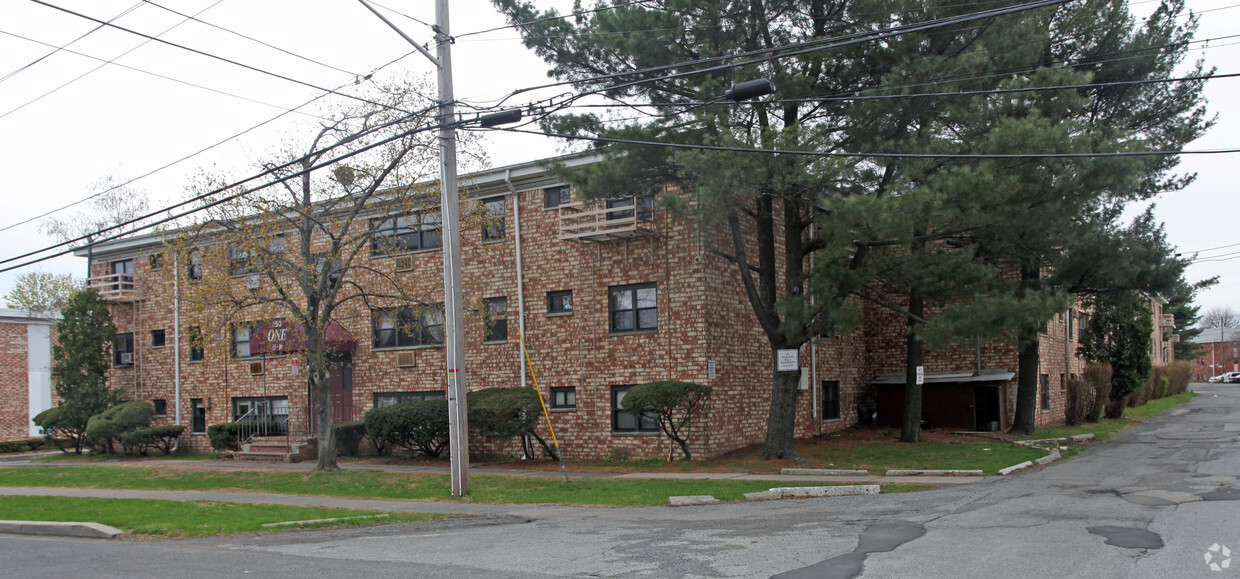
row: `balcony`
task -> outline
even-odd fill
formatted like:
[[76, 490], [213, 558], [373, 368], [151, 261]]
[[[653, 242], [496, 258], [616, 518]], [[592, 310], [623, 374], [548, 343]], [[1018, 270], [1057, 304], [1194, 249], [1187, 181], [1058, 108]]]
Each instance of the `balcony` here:
[[129, 302], [141, 300], [142, 296], [135, 275], [130, 273], [123, 274], [112, 274], [90, 277], [88, 281], [88, 287], [96, 290], [102, 299], [109, 301]]
[[1161, 326], [1165, 328], [1175, 328], [1175, 319], [1174, 314], [1162, 314], [1159, 321]]
[[607, 201], [603, 203], [595, 202], [588, 204], [576, 202], [559, 205], [559, 239], [599, 242], [655, 235], [653, 200], [643, 197], [629, 197]]

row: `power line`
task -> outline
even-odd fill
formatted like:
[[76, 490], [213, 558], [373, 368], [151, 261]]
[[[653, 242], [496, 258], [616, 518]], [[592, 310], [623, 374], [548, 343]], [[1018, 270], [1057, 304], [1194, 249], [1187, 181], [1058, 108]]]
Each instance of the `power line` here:
[[[325, 93], [314, 97], [298, 106], [288, 109], [270, 118], [244, 130], [159, 167], [109, 188], [40, 214], [7, 226], [0, 227], [1, 232], [20, 226], [70, 208], [128, 185], [174, 166], [275, 121], [304, 107], [333, 93]], [[404, 55], [388, 62], [372, 70], [365, 78], [369, 78], [385, 68], [415, 53], [411, 51]], [[338, 91], [348, 84], [339, 86]]]
[[[21, 67], [6, 74], [0, 78], [1, 83], [39, 63], [40, 62], [95, 32], [105, 26], [101, 24], [94, 27], [65, 44], [55, 48], [50, 52]], [[138, 2], [110, 19], [109, 22], [116, 20], [126, 15], [140, 7], [143, 2]]]
[[[393, 108], [370, 100], [340, 92], [250, 65], [197, 49], [175, 43], [111, 23], [102, 21], [90, 16], [48, 3], [43, 0], [30, 0], [36, 3], [81, 18], [109, 26], [128, 33], [209, 58], [223, 62], [262, 74], [318, 90], [328, 92], [383, 108]], [[407, 114], [412, 114], [408, 111], [394, 109]]]
[[1197, 250], [1191, 251], [1182, 251], [1178, 253], [1185, 254], [1194, 254], [1228, 248], [1240, 246], [1240, 242], [1235, 244], [1233, 244], [1215, 247]]
[[199, 23], [267, 47], [285, 54], [311, 63], [356, 77], [361, 76], [355, 73], [305, 56], [279, 47], [219, 25], [199, 19], [194, 16], [187, 15], [171, 8], [166, 7], [150, 0], [142, 0], [146, 3], [166, 11], [186, 18]]
[[1067, 3], [1071, 0], [1041, 0], [1010, 7], [904, 25], [873, 31], [867, 31], [829, 38], [760, 49], [617, 73], [613, 73], [580, 79], [561, 81], [515, 90], [498, 102], [502, 103], [515, 95], [541, 89], [573, 84], [577, 85], [666, 71], [686, 67], [734, 60], [756, 56], [761, 57], [736, 63], [710, 67], [688, 71], [674, 72], [655, 78], [644, 79], [603, 87], [582, 93], [580, 96], [606, 91], [613, 91], [651, 82], [712, 72], [768, 62], [784, 58], [847, 46], [984, 19]]
[[[62, 51], [103, 63], [78, 76], [12, 109], [0, 114], [0, 119], [4, 118], [51, 95], [109, 64], [122, 68], [176, 83], [276, 109], [283, 109], [283, 106], [270, 103], [218, 89], [120, 63], [114, 61], [129, 53], [123, 54], [109, 60], [65, 48]], [[41, 41], [0, 30], [1, 34], [47, 46], [52, 46]]]
[[809, 151], [786, 149], [758, 149], [754, 148], [647, 141], [601, 137], [596, 137], [498, 127], [493, 129], [509, 132], [541, 135], [573, 140], [697, 150], [705, 150], [725, 152], [793, 155], [797, 156], [863, 158], [915, 158], [938, 159], [1015, 159], [1038, 158], [1090, 158], [1163, 156], [1199, 154], [1223, 154], [1240, 153], [1240, 148], [1181, 151], [1136, 151], [1080, 153], [1023, 153], [1001, 154], [935, 153], [844, 152]]
[[[201, 206], [129, 229], [112, 236], [95, 240], [94, 237], [132, 225], [199, 201], [205, 201], [211, 197], [228, 190], [265, 177], [331, 151], [344, 143], [328, 146], [279, 165], [271, 167], [251, 176], [174, 204], [84, 235], [20, 255], [0, 260], [1, 265], [83, 241], [94, 244], [115, 240], [137, 232], [170, 222], [241, 197], [248, 194], [303, 175], [417, 133], [442, 128], [440, 123], [408, 130], [299, 170], [254, 188], [248, 189], [208, 202]], [[0, 269], [0, 273], [27, 266], [73, 252], [75, 248], [71, 248], [16, 265]], [[438, 103], [400, 119], [395, 120], [375, 128], [372, 132], [403, 122], [438, 108]], [[346, 142], [355, 142], [354, 138]]]
[[608, 6], [585, 10], [575, 11], [569, 14], [552, 16], [481, 30], [454, 35], [453, 39], [460, 39], [465, 37], [483, 34], [506, 29], [515, 29], [539, 23], [556, 20], [561, 20], [586, 14], [608, 11], [637, 4], [646, 4], [652, 0], [633, 0], [629, 2], [619, 3]]

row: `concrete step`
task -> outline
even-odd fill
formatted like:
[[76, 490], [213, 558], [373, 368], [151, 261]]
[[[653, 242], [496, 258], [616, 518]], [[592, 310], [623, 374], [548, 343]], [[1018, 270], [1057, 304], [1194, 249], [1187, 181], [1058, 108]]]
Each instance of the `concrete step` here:
[[299, 460], [297, 456], [293, 454], [285, 452], [259, 452], [244, 451], [234, 454], [234, 460], [242, 462], [282, 463], [295, 462]]

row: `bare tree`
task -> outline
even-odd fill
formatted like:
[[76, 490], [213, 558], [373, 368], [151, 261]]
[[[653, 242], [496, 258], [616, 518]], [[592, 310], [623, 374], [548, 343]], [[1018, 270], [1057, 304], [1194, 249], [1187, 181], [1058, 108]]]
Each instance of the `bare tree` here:
[[[439, 173], [432, 104], [423, 86], [405, 84], [376, 90], [370, 99], [377, 104], [333, 109], [308, 142], [286, 144], [283, 159], [262, 164], [277, 183], [249, 191], [229, 190], [201, 199], [205, 203], [236, 193], [245, 193], [231, 201], [206, 208], [204, 219], [174, 238], [180, 261], [195, 269], [199, 279], [185, 288], [186, 315], [202, 328], [200, 339], [208, 341], [252, 330], [257, 320], [284, 319], [283, 327], [305, 339], [291, 355], [304, 357], [318, 443], [318, 470], [338, 469], [328, 362], [334, 347], [327, 335], [329, 325], [354, 318], [390, 327], [393, 334], [443, 342], [442, 278], [422, 272], [415, 274], [390, 257], [440, 246], [438, 186], [430, 180]], [[190, 192], [196, 196], [215, 190], [224, 179], [203, 176]], [[481, 212], [463, 210], [465, 220]], [[347, 153], [356, 153], [346, 160], [332, 162]], [[461, 147], [469, 152], [469, 140]]]
[[90, 186], [91, 197], [85, 209], [64, 219], [50, 218], [42, 222], [39, 227], [41, 232], [63, 242], [85, 237], [88, 249], [88, 258], [87, 271], [90, 276], [93, 257], [90, 244], [97, 236], [98, 231], [130, 221], [146, 213], [149, 208], [149, 201], [145, 192], [129, 186], [125, 180], [113, 175], [106, 175]]
[[1240, 314], [1235, 309], [1225, 306], [1215, 306], [1202, 314], [1199, 323], [1200, 327], [1211, 329], [1234, 328], [1240, 325]]

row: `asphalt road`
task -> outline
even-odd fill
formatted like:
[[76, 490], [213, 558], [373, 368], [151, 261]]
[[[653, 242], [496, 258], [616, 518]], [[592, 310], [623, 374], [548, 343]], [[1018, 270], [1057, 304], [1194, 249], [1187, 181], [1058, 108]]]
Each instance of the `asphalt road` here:
[[1011, 477], [917, 493], [675, 508], [603, 509], [525, 506], [499, 507], [474, 520], [341, 531], [321, 531], [145, 543], [0, 535], [0, 573], [15, 577], [363, 577], [537, 577], [560, 576], [727, 577], [1153, 577], [1240, 577], [1240, 562], [1223, 555], [1240, 553], [1240, 385], [1197, 385], [1202, 396], [1075, 457]]

